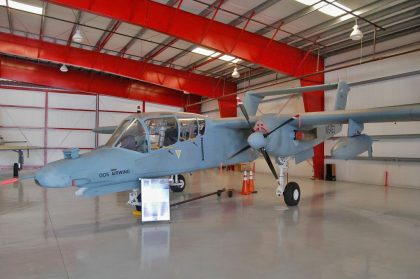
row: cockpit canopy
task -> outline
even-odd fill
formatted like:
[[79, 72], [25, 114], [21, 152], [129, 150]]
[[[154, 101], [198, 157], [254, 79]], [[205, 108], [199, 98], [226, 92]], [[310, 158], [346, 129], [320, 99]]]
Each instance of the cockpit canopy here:
[[204, 135], [205, 127], [205, 121], [203, 118], [189, 117], [177, 118], [173, 116], [162, 116], [164, 117], [149, 118], [144, 120], [134, 117], [130, 117], [124, 120], [115, 131], [108, 141], [104, 146], [113, 147], [118, 147], [144, 153], [173, 145], [180, 141], [190, 141], [195, 139], [200, 135]]

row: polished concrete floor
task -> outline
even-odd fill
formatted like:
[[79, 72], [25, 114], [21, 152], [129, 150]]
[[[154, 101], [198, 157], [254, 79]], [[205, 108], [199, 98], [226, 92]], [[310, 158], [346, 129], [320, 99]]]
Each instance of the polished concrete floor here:
[[[274, 183], [269, 175], [257, 174], [257, 194], [250, 196], [236, 195], [232, 198], [213, 196], [171, 209], [171, 224], [143, 224], [131, 214], [131, 208], [126, 205], [127, 193], [114, 194], [94, 199], [79, 198], [74, 196], [74, 189], [42, 189], [30, 181], [0, 187], [0, 278], [224, 278], [420, 278], [420, 190], [406, 189], [297, 179], [302, 188], [302, 198], [299, 207], [288, 208], [274, 194]], [[223, 187], [240, 188], [240, 174], [228, 173], [221, 178], [215, 169], [196, 173], [187, 179], [190, 184], [184, 193], [172, 194], [171, 200], [177, 201]]]

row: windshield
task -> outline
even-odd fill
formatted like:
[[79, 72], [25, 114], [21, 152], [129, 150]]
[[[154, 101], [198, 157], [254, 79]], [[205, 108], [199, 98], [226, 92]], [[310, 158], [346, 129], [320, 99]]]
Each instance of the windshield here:
[[146, 135], [145, 131], [143, 127], [137, 119], [127, 119], [129, 120], [124, 120], [111, 137], [106, 144], [106, 146], [113, 147], [113, 146], [123, 148], [140, 152], [144, 153], [148, 151]]

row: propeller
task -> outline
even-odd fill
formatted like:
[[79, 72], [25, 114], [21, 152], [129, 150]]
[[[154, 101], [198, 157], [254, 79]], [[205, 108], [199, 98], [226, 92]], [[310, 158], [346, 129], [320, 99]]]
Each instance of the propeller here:
[[[255, 145], [259, 147], [258, 149], [263, 156], [272, 173], [276, 180], [279, 178], [276, 172], [273, 164], [270, 157], [266, 150], [265, 146], [264, 139], [282, 127], [299, 118], [299, 114], [288, 119], [272, 130], [266, 133], [256, 132], [253, 127], [249, 119], [249, 116], [247, 112], [245, 107], [242, 102], [239, 98], [237, 98], [239, 107], [242, 113], [245, 117], [250, 129], [252, 133], [249, 138], [250, 140], [255, 141]], [[251, 147], [250, 143], [236, 152], [228, 158], [230, 159], [247, 150]]]

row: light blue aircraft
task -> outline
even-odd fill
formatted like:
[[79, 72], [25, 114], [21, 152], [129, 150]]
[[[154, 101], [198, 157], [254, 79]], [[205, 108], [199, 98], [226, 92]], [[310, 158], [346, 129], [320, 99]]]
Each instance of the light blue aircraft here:
[[[362, 134], [364, 123], [377, 122], [412, 121], [420, 120], [420, 104], [355, 110], [345, 110], [349, 87], [344, 81], [339, 83], [279, 90], [273, 90], [245, 93], [244, 104], [238, 103], [244, 117], [216, 119], [197, 114], [165, 112], [142, 113], [129, 116], [117, 127], [104, 127], [94, 130], [99, 133], [113, 133], [105, 145], [85, 154], [80, 154], [78, 149], [64, 150], [64, 159], [47, 164], [35, 174], [35, 180], [38, 185], [48, 188], [59, 188], [75, 186], [77, 195], [89, 197], [128, 190], [132, 191], [129, 201], [131, 205], [139, 206], [139, 179], [163, 177], [167, 176], [172, 177], [171, 189], [176, 192], [184, 191], [185, 187], [185, 178], [180, 174], [199, 170], [218, 167], [220, 163], [227, 165], [253, 161], [262, 154], [277, 182], [276, 194], [284, 197], [285, 203], [290, 206], [298, 205], [300, 198], [300, 188], [296, 182], [285, 183], [285, 176], [289, 159], [294, 158], [295, 162], [299, 163], [313, 157], [313, 147], [337, 134], [342, 128], [342, 124], [348, 124], [348, 136], [338, 141], [331, 151], [333, 157], [341, 159], [350, 159], [366, 151], [372, 155], [372, 140], [368, 135]], [[268, 114], [256, 116], [257, 109], [264, 97], [331, 89], [338, 89], [334, 111], [302, 113], [296, 116], [290, 115]], [[279, 169], [278, 175], [270, 158], [274, 157]]]

